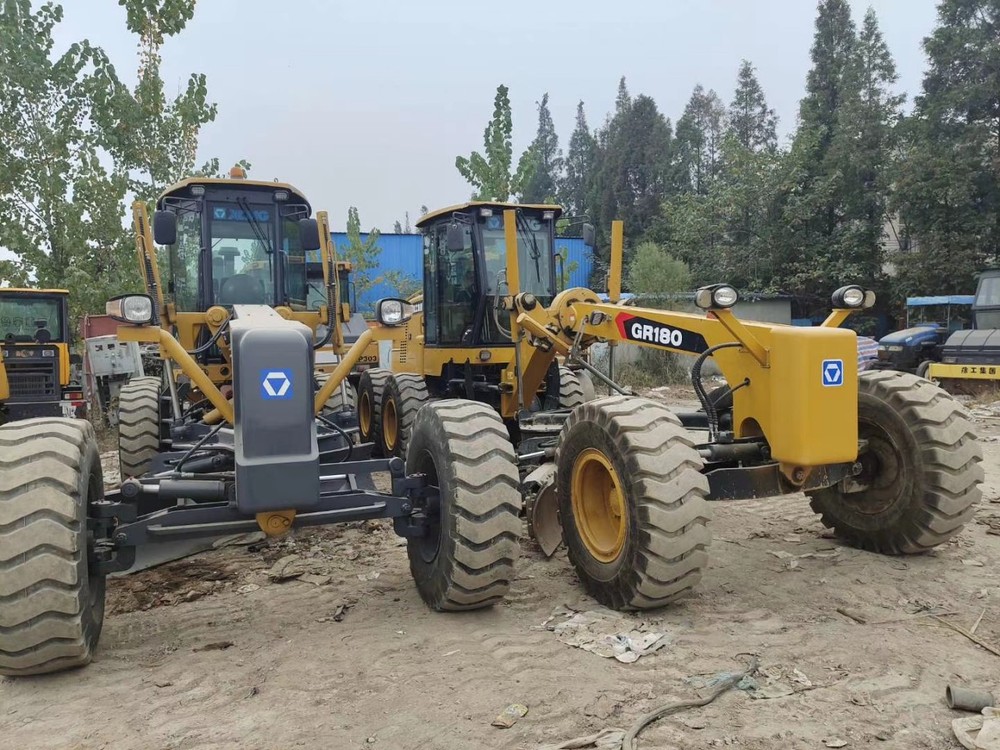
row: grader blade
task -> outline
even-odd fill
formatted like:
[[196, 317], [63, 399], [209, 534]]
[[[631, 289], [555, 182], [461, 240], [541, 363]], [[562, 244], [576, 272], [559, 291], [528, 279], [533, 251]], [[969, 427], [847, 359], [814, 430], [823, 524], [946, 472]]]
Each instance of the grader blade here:
[[526, 477], [525, 486], [532, 495], [526, 506], [527, 524], [529, 535], [535, 540], [546, 557], [551, 557], [562, 542], [563, 534], [556, 497], [555, 475], [556, 471], [554, 464], [549, 463], [539, 467]]

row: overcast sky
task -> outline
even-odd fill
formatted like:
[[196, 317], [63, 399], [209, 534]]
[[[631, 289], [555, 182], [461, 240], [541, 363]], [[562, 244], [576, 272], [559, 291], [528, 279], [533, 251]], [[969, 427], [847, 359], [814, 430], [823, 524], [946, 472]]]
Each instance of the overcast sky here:
[[[342, 230], [349, 205], [358, 206], [363, 226], [387, 230], [408, 211], [415, 222], [421, 203], [433, 209], [468, 199], [471, 190], [454, 168], [455, 156], [480, 149], [498, 83], [509, 86], [513, 109], [515, 158], [533, 137], [537, 122], [535, 104], [546, 91], [563, 148], [573, 127], [576, 104], [582, 98], [592, 128], [600, 123], [613, 105], [618, 79], [624, 74], [631, 92], [652, 95], [663, 113], [676, 123], [696, 82], [716, 90], [728, 105], [741, 58], [753, 61], [770, 104], [778, 112], [782, 136], [792, 131], [808, 68], [816, 8], [815, 0], [556, 0], [544, 3], [515, 0], [499, 5], [441, 0], [375, 0], [344, 2], [337, 0], [200, 0], [192, 23], [164, 46], [164, 76], [169, 92], [182, 88], [190, 71], [207, 74], [210, 99], [219, 105], [219, 116], [201, 134], [200, 160], [218, 156], [224, 167], [243, 157], [252, 163], [251, 177], [288, 181], [304, 191], [316, 209], [328, 209], [334, 229]], [[921, 42], [935, 22], [935, 0], [850, 0], [857, 23], [872, 4], [900, 72], [899, 88], [908, 95], [907, 108], [919, 90], [925, 63]], [[114, 0], [62, 0], [66, 19], [57, 31], [60, 44], [85, 37], [106, 49], [123, 79], [134, 81], [136, 41], [126, 30], [123, 11]]]

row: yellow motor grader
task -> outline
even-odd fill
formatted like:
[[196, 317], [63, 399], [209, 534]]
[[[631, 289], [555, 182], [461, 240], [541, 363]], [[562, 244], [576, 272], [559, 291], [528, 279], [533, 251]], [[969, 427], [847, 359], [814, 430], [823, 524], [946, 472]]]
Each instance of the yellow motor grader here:
[[[824, 523], [853, 545], [888, 554], [922, 552], [951, 538], [970, 517], [982, 482], [981, 451], [965, 410], [942, 390], [916, 376], [892, 372], [858, 372], [856, 333], [839, 327], [853, 311], [873, 306], [874, 294], [852, 284], [835, 291], [830, 317], [814, 328], [743, 322], [732, 313], [739, 293], [726, 283], [699, 289], [695, 299], [702, 315], [620, 305], [623, 225], [613, 223], [609, 303], [587, 288], [555, 292], [554, 229], [560, 207], [473, 202], [432, 212], [417, 223], [424, 235], [424, 288], [420, 303], [383, 299], [377, 308], [380, 324], [398, 330], [389, 369], [366, 371], [359, 386], [359, 430], [386, 455], [405, 456], [409, 472], [428, 470], [428, 447], [413, 438], [425, 409], [440, 399], [489, 404], [503, 420], [517, 456], [529, 530], [548, 555], [564, 540], [581, 581], [598, 600], [611, 607], [642, 608], [663, 605], [696, 584], [707, 562], [709, 501], [805, 492]], [[636, 345], [693, 356], [692, 381], [702, 406], [699, 412], [675, 414], [659, 403], [632, 396], [589, 363], [584, 354], [595, 342]], [[576, 376], [556, 358], [586, 371], [620, 395], [584, 402]], [[729, 383], [722, 393], [707, 393], [699, 373], [711, 357]], [[689, 430], [708, 433], [696, 441]]]

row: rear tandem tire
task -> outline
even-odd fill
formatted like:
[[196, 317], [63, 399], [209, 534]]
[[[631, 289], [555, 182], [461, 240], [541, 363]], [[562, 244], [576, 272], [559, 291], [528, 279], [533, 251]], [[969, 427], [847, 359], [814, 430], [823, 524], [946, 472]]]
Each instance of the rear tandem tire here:
[[91, 662], [102, 628], [105, 598], [105, 578], [88, 569], [88, 505], [103, 498], [103, 478], [93, 426], [82, 420], [43, 418], [16, 422], [0, 427], [0, 674], [10, 676], [45, 674], [83, 666]]
[[595, 400], [597, 397], [596, 387], [593, 379], [590, 373], [585, 370], [579, 370], [575, 373], [580, 383], [582, 389], [584, 402]]
[[560, 387], [559, 392], [559, 409], [571, 409], [586, 401], [584, 390], [580, 380], [575, 372], [564, 366], [559, 366]]
[[559, 513], [570, 560], [587, 591], [601, 604], [619, 610], [651, 609], [666, 605], [696, 587], [708, 562], [710, 535], [709, 484], [702, 471], [703, 462], [677, 417], [667, 407], [647, 399], [612, 395], [575, 408], [561, 431], [556, 453]]
[[[357, 393], [351, 382], [344, 382], [344, 388], [338, 387], [327, 400], [323, 408], [324, 413], [336, 413], [344, 411], [349, 411], [354, 412], [357, 407]], [[320, 389], [329, 380], [329, 374], [323, 373], [316, 375], [316, 380]], [[346, 398], [343, 394], [346, 389]]]
[[423, 377], [419, 375], [402, 373], [395, 374], [387, 381], [381, 402], [381, 446], [384, 457], [392, 456], [405, 457], [414, 421], [421, 407], [431, 399]]
[[390, 370], [379, 368], [369, 368], [362, 372], [359, 379], [357, 395], [359, 438], [360, 443], [373, 443], [372, 457], [382, 457], [381, 424], [381, 404], [386, 384], [393, 374]]
[[859, 373], [859, 437], [869, 440], [868, 449], [858, 457], [863, 467], [861, 475], [834, 486], [809, 493], [813, 510], [820, 514], [822, 522], [854, 547], [885, 554], [908, 554], [924, 552], [949, 540], [970, 520], [981, 494], [980, 485], [984, 478], [983, 455], [972, 423], [964, 408], [937, 385], [911, 374], [892, 371], [872, 371]]
[[516, 457], [505, 426], [496, 411], [483, 403], [457, 399], [433, 401], [417, 413], [406, 459], [407, 474], [422, 473], [439, 489], [439, 510], [425, 537], [409, 538], [407, 548], [412, 576], [422, 599], [435, 611], [473, 610], [498, 604], [509, 591], [519, 550], [521, 498]]
[[142, 476], [148, 471], [153, 459], [160, 452], [160, 400], [161, 378], [144, 376], [130, 379], [122, 388], [119, 395], [118, 416], [120, 470], [122, 478]]

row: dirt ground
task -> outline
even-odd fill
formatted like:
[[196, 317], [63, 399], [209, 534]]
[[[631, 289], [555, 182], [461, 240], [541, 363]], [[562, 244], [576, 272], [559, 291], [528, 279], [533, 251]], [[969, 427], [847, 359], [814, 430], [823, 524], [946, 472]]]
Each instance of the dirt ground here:
[[[403, 544], [383, 521], [307, 532], [276, 542], [233, 545], [110, 583], [109, 611], [96, 661], [83, 670], [52, 677], [0, 681], [0, 748], [150, 749], [173, 748], [538, 748], [611, 727], [625, 728], [641, 714], [666, 701], [699, 696], [725, 672], [740, 671], [753, 653], [759, 657], [760, 673], [706, 707], [686, 710], [655, 723], [640, 736], [641, 748], [955, 748], [944, 692], [949, 681], [1000, 690], [1000, 659], [942, 623], [971, 627], [982, 641], [1000, 646], [1000, 409], [999, 405], [975, 408], [986, 452], [987, 479], [977, 517], [957, 539], [925, 557], [887, 558], [843, 547], [827, 535], [802, 496], [716, 505], [711, 567], [694, 595], [661, 612], [607, 617], [607, 632], [662, 632], [661, 648], [627, 664], [564, 643], [553, 629], [576, 612], [597, 609], [581, 590], [562, 551], [549, 561], [526, 541], [517, 581], [507, 602], [491, 610], [450, 616], [427, 611], [411, 583]], [[529, 709], [510, 729], [490, 724], [511, 703]], [[266, 573], [279, 562], [289, 576], [306, 576], [275, 582]], [[668, 398], [679, 394], [662, 389], [652, 395]]]

